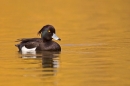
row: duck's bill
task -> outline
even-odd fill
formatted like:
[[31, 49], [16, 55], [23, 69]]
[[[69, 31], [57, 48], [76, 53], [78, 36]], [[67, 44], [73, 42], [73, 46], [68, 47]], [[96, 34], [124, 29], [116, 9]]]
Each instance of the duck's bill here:
[[52, 38], [56, 40], [60, 40], [58, 41], [62, 40], [54, 33], [53, 32]]

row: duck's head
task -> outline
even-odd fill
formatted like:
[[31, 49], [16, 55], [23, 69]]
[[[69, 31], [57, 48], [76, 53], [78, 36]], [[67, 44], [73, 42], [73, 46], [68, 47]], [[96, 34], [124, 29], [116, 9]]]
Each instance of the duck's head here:
[[53, 39], [57, 40], [61, 40], [56, 34], [55, 28], [51, 25], [44, 25], [46, 26], [41, 27], [43, 28], [37, 33], [42, 36], [40, 37], [45, 41], [49, 41]]

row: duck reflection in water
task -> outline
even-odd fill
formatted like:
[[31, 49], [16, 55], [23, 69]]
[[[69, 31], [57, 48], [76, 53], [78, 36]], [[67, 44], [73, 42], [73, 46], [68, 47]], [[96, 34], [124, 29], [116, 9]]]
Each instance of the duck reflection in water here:
[[[32, 53], [27, 53], [25, 54], [19, 53], [22, 54], [21, 59], [22, 57], [24, 61], [25, 59], [28, 65], [28, 61], [30, 65], [31, 63], [32, 65], [31, 69], [30, 67], [28, 68], [29, 67], [25, 68], [27, 67], [23, 68], [26, 70], [31, 70], [32, 72], [32, 70], [36, 72], [36, 70], [38, 72], [39, 72], [38, 76], [37, 73], [32, 75], [31, 76], [46, 77], [55, 76], [57, 73], [57, 69], [59, 66], [59, 59], [60, 51], [39, 51], [41, 52], [36, 52], [36, 54]], [[40, 66], [38, 67], [34, 67], [33, 64], [38, 64], [40, 63]], [[30, 76], [30, 75], [27, 74], [26, 75], [26, 76]], [[41, 61], [37, 63], [38, 60]], [[35, 62], [30, 61], [32, 60]], [[42, 66], [42, 70], [41, 68]], [[39, 70], [40, 68], [40, 72]], [[38, 71], [37, 70], [38, 68]]]
[[42, 67], [45, 68], [58, 68], [59, 66], [59, 56], [60, 52], [58, 51], [46, 51], [42, 53]]
[[38, 52], [34, 52], [20, 53], [22, 54], [22, 58], [27, 59], [42, 59], [42, 67], [45, 68], [55, 68], [59, 67], [59, 59], [60, 51], [40, 51]]

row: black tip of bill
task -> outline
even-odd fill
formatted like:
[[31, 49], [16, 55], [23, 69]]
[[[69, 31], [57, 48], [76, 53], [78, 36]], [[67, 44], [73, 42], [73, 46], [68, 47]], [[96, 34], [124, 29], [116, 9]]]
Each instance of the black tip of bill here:
[[60, 37], [58, 40], [61, 41]]

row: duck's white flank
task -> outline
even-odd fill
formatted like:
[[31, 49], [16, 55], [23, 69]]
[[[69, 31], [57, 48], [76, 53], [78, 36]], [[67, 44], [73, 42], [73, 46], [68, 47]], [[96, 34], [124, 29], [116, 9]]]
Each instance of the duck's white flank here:
[[36, 49], [36, 47], [34, 48], [29, 49], [24, 46], [20, 49], [23, 51], [32, 52], [30, 51], [35, 51]]
[[24, 46], [21, 48], [22, 52], [33, 52], [37, 49], [35, 48], [37, 47], [29, 49]]
[[36, 48], [37, 47], [29, 49], [24, 46], [21, 48], [22, 52], [22, 58], [36, 58], [36, 50], [35, 52]]

